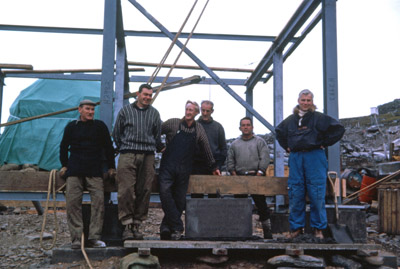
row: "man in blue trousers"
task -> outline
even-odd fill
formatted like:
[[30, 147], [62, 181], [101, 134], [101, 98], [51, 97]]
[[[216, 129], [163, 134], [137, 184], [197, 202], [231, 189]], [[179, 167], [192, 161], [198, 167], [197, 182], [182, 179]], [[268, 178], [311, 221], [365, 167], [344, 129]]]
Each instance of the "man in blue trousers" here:
[[277, 126], [276, 131], [276, 138], [281, 146], [289, 153], [289, 176], [288, 180], [289, 194], [289, 220], [291, 232], [288, 238], [294, 238], [303, 233], [305, 225], [306, 193], [310, 201], [310, 226], [313, 227], [315, 238], [324, 239], [322, 231], [327, 227], [327, 219], [325, 205], [326, 182], [328, 166], [326, 155], [324, 149], [334, 144], [340, 140], [344, 134], [345, 130], [343, 126], [335, 119], [325, 114], [315, 111], [316, 107], [313, 103], [313, 93], [308, 90], [304, 90], [299, 93], [298, 104], [294, 109], [293, 114], [288, 117]]

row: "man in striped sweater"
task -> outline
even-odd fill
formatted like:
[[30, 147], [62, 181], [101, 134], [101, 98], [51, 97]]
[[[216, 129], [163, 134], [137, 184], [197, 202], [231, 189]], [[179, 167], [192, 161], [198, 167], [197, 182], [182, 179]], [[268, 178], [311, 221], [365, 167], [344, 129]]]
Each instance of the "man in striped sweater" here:
[[158, 179], [160, 186], [160, 196], [164, 217], [161, 224], [160, 231], [160, 236], [162, 240], [180, 240], [184, 229], [181, 217], [186, 204], [186, 195], [189, 182], [189, 178], [192, 170], [193, 158], [196, 146], [203, 152], [206, 157], [208, 166], [214, 175], [221, 175], [214, 160], [204, 128], [194, 120], [199, 111], [199, 105], [195, 102], [187, 101], [185, 108], [185, 115], [182, 119], [174, 118], [168, 120], [162, 124], [162, 134], [166, 134], [166, 141], [167, 145], [162, 157]]
[[161, 121], [159, 112], [151, 105], [153, 91], [151, 86], [143, 83], [139, 88], [137, 95], [137, 100], [133, 103], [125, 106], [120, 110], [115, 123], [113, 133], [113, 138], [120, 155], [118, 162], [116, 179], [118, 187], [118, 213], [120, 221], [125, 227], [123, 234], [123, 240], [129, 240], [133, 239], [140, 240], [144, 239], [140, 229], [141, 224], [147, 217], [152, 186], [155, 173], [154, 164], [156, 150], [162, 150], [162, 146], [160, 134], [161, 128]]

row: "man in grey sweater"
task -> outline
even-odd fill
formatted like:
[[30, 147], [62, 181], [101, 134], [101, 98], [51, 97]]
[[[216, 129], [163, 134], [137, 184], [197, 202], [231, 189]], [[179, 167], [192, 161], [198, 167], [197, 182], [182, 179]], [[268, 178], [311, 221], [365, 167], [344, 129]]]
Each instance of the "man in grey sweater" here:
[[[240, 120], [240, 125], [239, 129], [243, 134], [233, 142], [228, 150], [227, 167], [228, 172], [232, 175], [261, 176], [265, 176], [266, 170], [269, 164], [270, 159], [269, 156], [269, 152], [267, 144], [264, 139], [263, 139], [255, 135], [254, 136], [252, 118], [246, 117]], [[251, 195], [257, 208], [259, 219], [262, 225], [265, 239], [272, 239], [272, 236], [270, 226], [270, 214], [266, 202], [266, 197], [263, 195]]]
[[126, 105], [120, 110], [115, 123], [113, 133], [114, 141], [120, 154], [118, 162], [116, 179], [118, 187], [118, 204], [119, 218], [121, 222], [125, 227], [123, 234], [123, 240], [135, 239], [139, 240], [143, 239], [143, 235], [140, 230], [141, 223], [146, 219], [148, 211], [152, 185], [155, 173], [154, 164], [156, 150], [160, 151], [163, 146], [161, 142], [161, 121], [159, 112], [151, 105], [153, 91], [151, 86], [143, 83], [139, 88], [136, 101], [132, 104]]

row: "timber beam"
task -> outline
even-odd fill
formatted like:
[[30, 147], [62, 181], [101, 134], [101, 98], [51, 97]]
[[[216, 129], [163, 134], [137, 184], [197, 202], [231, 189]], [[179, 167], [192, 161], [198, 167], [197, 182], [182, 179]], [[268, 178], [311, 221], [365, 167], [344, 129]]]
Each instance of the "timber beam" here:
[[[192, 175], [189, 182], [188, 193], [202, 193], [207, 194], [211, 193], [230, 194], [260, 194], [268, 196], [281, 195], [287, 195], [287, 177], [245, 176], [224, 176], [202, 175]], [[33, 172], [9, 171], [0, 171], [0, 192], [47, 192], [48, 188], [50, 172], [43, 171]], [[104, 185], [105, 192], [117, 192], [115, 180], [108, 178], [104, 180], [105, 186]], [[56, 174], [56, 191], [66, 182]], [[157, 179], [154, 179], [153, 192], [158, 192]]]

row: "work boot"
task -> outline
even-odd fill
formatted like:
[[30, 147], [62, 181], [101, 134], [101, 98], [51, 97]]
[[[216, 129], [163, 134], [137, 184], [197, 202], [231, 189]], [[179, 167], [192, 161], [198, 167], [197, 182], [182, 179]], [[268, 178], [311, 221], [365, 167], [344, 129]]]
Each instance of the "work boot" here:
[[122, 240], [132, 240], [134, 239], [133, 228], [133, 224], [130, 224], [126, 225], [122, 235]]
[[133, 231], [132, 229], [133, 234], [133, 238], [136, 240], [143, 240], [144, 236], [143, 233], [140, 232], [140, 224], [133, 224]]
[[182, 231], [174, 231], [171, 235], [171, 240], [175, 240], [176, 241], [181, 239], [182, 237]]
[[264, 239], [273, 239], [271, 229], [271, 224], [270, 219], [265, 219], [267, 220], [261, 221], [261, 224], [262, 226]]
[[289, 235], [286, 237], [289, 239], [293, 239], [300, 235], [304, 233], [304, 228], [300, 228], [294, 231], [291, 231]]
[[160, 239], [163, 240], [171, 240], [171, 231], [167, 228], [162, 228], [160, 231]]
[[94, 239], [90, 239], [92, 240], [88, 240], [88, 247], [91, 248], [105, 248], [106, 246], [105, 242], [104, 242], [100, 240]]
[[81, 243], [79, 239], [76, 239], [72, 241], [71, 245], [71, 249], [81, 249]]
[[325, 239], [324, 238], [322, 231], [322, 230], [319, 229], [315, 229], [314, 232], [314, 236], [317, 238], [323, 240], [321, 239]]

